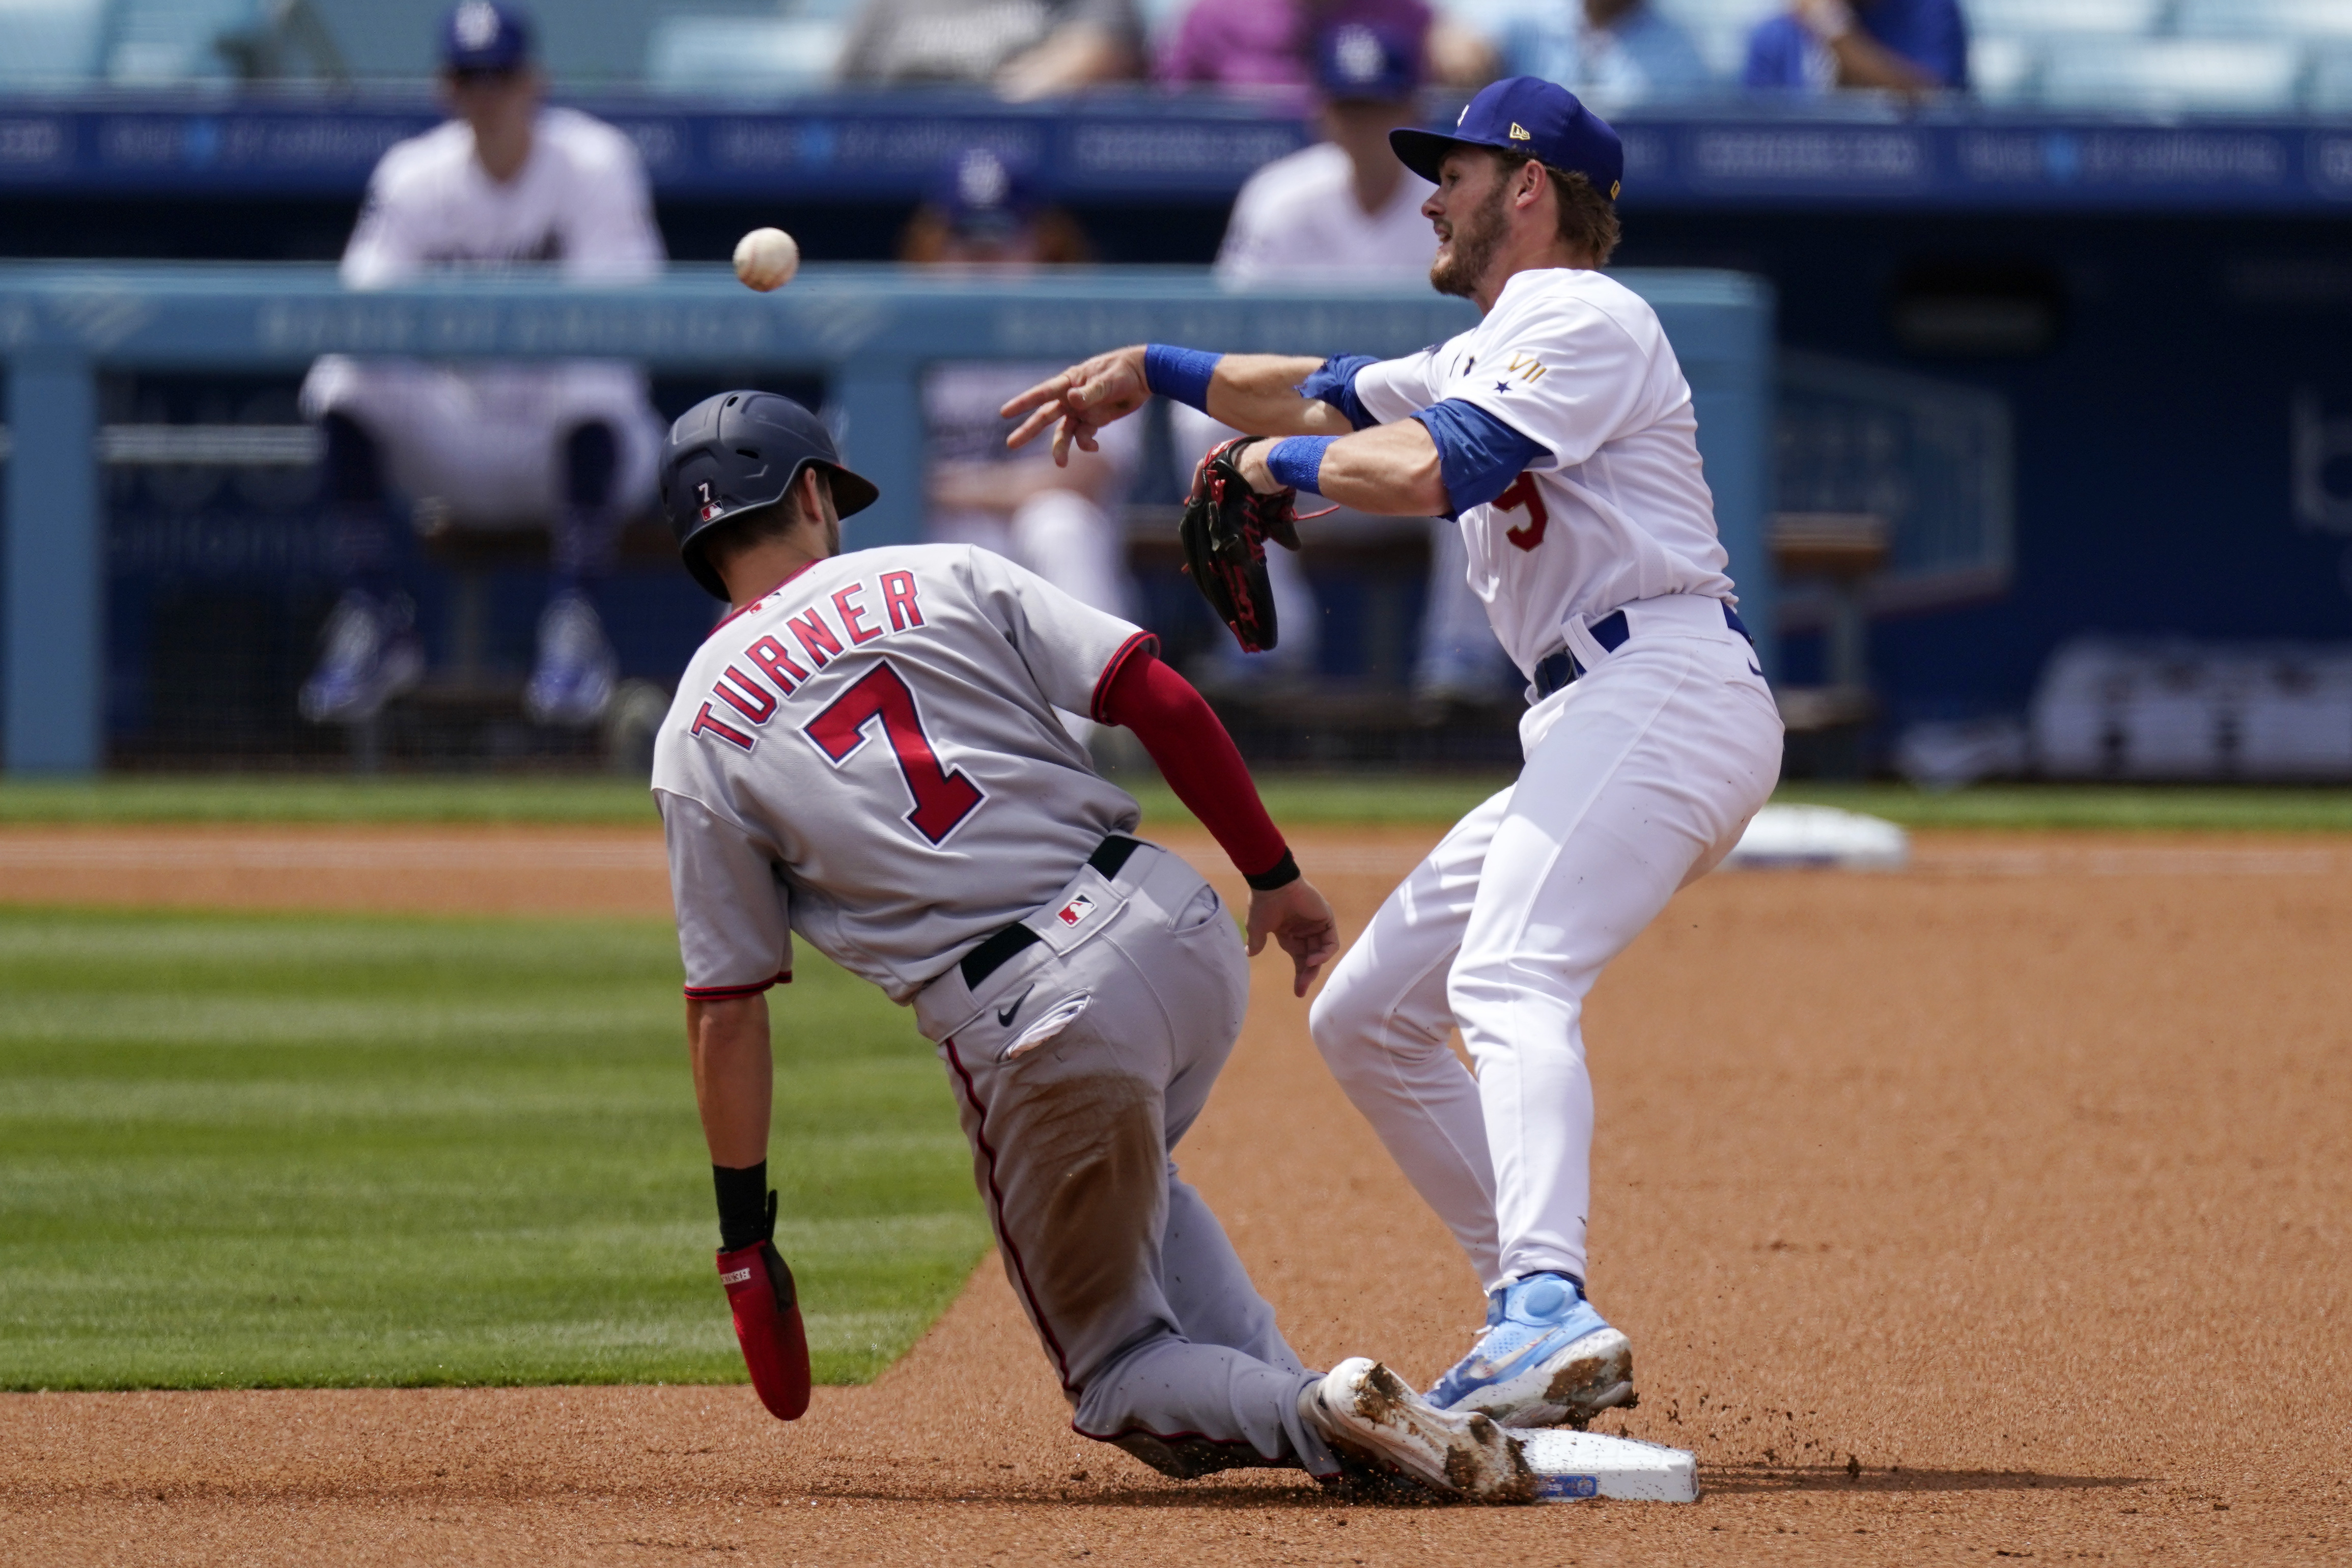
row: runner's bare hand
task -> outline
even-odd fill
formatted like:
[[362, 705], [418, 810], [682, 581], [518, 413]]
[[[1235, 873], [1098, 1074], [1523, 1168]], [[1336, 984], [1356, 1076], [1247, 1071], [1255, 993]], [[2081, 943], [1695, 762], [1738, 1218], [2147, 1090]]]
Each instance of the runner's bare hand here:
[[1253, 892], [1247, 917], [1248, 952], [1254, 957], [1264, 950], [1269, 936], [1295, 961], [1294, 995], [1304, 996], [1321, 968], [1339, 952], [1337, 918], [1327, 900], [1312, 884], [1302, 878], [1272, 890]]

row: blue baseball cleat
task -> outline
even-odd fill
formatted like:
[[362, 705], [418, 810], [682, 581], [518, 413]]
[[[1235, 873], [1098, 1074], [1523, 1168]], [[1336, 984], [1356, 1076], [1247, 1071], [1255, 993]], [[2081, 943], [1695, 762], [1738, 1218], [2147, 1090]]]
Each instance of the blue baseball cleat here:
[[1583, 1296], [1581, 1281], [1559, 1273], [1539, 1273], [1512, 1282], [1490, 1295], [1487, 1325], [1467, 1356], [1443, 1376], [1426, 1396], [1429, 1403], [1446, 1410], [1483, 1412], [1503, 1426], [1519, 1427], [1569, 1426], [1582, 1429], [1601, 1410], [1635, 1405], [1630, 1340], [1607, 1323]]

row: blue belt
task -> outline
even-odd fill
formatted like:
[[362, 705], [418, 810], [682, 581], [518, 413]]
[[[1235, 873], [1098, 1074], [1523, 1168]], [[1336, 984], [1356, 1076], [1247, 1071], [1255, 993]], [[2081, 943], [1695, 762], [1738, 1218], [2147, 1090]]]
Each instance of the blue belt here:
[[[1538, 701], [1568, 686], [1587, 672], [1571, 652], [1564, 647], [1538, 661], [1532, 673]], [[1592, 624], [1588, 628], [1595, 642], [1606, 652], [1612, 652], [1623, 645], [1630, 634], [1625, 611], [1621, 609]], [[1752, 644], [1753, 639], [1734, 608], [1727, 603], [1723, 607], [1726, 624]]]

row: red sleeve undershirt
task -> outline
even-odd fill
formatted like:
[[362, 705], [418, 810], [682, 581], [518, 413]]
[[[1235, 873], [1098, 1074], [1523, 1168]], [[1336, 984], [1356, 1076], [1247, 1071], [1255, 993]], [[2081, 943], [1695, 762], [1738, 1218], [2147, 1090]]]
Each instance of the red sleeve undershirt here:
[[1179, 800], [1199, 818], [1244, 876], [1259, 876], [1277, 867], [1287, 851], [1285, 841], [1267, 814], [1233, 741], [1207, 702], [1182, 676], [1156, 658], [1148, 648], [1138, 647], [1124, 656], [1097, 705], [1102, 721], [1127, 728], [1136, 735]]

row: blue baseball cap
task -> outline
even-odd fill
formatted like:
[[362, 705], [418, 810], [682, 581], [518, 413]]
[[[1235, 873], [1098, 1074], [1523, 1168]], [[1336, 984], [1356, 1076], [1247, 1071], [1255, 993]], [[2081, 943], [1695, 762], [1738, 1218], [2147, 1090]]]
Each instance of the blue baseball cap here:
[[1536, 77], [1517, 77], [1496, 81], [1479, 91], [1465, 108], [1452, 133], [1402, 128], [1390, 132], [1391, 146], [1408, 169], [1434, 183], [1444, 154], [1459, 145], [1494, 148], [1527, 154], [1550, 168], [1582, 174], [1596, 190], [1613, 203], [1622, 186], [1623, 148], [1619, 135], [1565, 88]]
[[935, 174], [926, 195], [931, 204], [940, 209], [957, 232], [974, 237], [1007, 236], [1028, 226], [1042, 205], [1034, 174], [1024, 163], [985, 147], [967, 148], [944, 163]]
[[442, 30], [442, 58], [445, 68], [458, 73], [514, 71], [530, 63], [532, 53], [532, 27], [527, 14], [499, 0], [463, 0], [445, 16]]
[[1349, 23], [1326, 31], [1318, 41], [1317, 83], [1325, 97], [1334, 100], [1397, 102], [1411, 100], [1421, 85], [1421, 60], [1417, 41], [1393, 30]]

